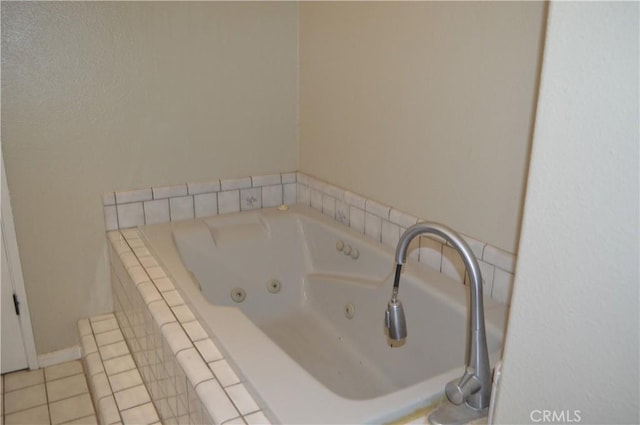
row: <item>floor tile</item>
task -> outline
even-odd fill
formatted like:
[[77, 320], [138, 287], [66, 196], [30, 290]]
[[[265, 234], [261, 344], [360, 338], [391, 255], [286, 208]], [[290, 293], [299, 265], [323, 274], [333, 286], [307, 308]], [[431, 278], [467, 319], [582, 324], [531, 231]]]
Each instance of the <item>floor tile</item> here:
[[11, 373], [4, 375], [4, 392], [8, 392], [27, 387], [33, 385], [44, 383], [44, 377], [42, 369], [38, 369], [36, 370], [30, 370]]
[[138, 386], [134, 387], [115, 393], [115, 397], [118, 407], [121, 411], [140, 405], [150, 402], [150, 398], [145, 386], [143, 384]]
[[4, 404], [5, 414], [8, 414], [35, 407], [41, 405], [46, 405], [47, 403], [46, 393], [44, 384], [40, 384], [9, 392], [4, 394]]
[[90, 415], [85, 417], [84, 417], [67, 422], [61, 425], [97, 425], [98, 423], [96, 418], [95, 415]]
[[48, 367], [44, 369], [46, 381], [50, 381], [77, 374], [83, 373], [82, 363], [78, 360], [64, 363]]
[[49, 406], [50, 410], [52, 424], [56, 425], [83, 417], [94, 414], [92, 402], [89, 394], [88, 393], [51, 403]]
[[128, 371], [109, 376], [109, 381], [111, 385], [112, 391], [117, 392], [129, 388], [143, 384], [142, 379], [137, 369]]
[[157, 422], [159, 419], [152, 403], [148, 403], [141, 406], [138, 406], [131, 409], [126, 410], [121, 413], [125, 425], [131, 424], [134, 425], [151, 424]]
[[4, 424], [7, 425], [19, 424], [32, 425], [49, 425], [49, 412], [46, 405], [42, 405], [37, 407], [11, 414], [6, 415], [4, 418]]
[[102, 346], [99, 349], [101, 356], [103, 360], [107, 360], [116, 357], [123, 356], [129, 352], [126, 342], [122, 341], [119, 342]]
[[56, 401], [89, 392], [84, 374], [79, 374], [48, 382], [46, 384], [48, 399], [50, 403]]

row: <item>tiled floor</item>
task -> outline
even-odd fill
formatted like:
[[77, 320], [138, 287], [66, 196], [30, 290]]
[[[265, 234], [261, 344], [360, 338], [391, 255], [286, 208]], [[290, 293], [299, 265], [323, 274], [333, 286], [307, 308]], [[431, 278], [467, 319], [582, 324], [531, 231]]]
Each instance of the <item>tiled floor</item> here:
[[7, 374], [2, 377], [2, 412], [5, 425], [18, 424], [48, 424], [52, 425], [71, 424], [97, 424], [96, 418], [87, 383], [83, 370], [82, 364], [79, 360], [31, 371], [21, 371]]

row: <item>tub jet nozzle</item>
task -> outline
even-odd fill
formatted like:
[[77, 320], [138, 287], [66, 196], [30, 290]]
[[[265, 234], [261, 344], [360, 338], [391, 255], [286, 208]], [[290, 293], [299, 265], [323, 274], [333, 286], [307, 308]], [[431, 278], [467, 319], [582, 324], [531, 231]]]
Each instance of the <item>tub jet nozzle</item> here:
[[404, 312], [402, 303], [394, 297], [389, 301], [385, 315], [385, 325], [388, 331], [389, 338], [396, 341], [401, 341], [407, 337], [407, 330]]

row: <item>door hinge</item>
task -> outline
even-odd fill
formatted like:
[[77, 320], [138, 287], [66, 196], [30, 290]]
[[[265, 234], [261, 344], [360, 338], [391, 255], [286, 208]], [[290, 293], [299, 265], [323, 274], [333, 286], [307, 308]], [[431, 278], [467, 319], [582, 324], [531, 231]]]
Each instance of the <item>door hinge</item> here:
[[13, 299], [15, 310], [16, 315], [20, 315], [20, 309], [19, 305], [20, 303], [16, 294], [14, 292], [13, 297]]

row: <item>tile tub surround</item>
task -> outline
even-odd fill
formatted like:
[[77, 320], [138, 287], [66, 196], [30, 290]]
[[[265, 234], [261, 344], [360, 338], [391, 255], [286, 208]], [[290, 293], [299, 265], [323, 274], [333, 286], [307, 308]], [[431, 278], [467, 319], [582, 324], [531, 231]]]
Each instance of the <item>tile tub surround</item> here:
[[[297, 202], [311, 207], [341, 223], [379, 242], [395, 248], [402, 233], [411, 225], [423, 220], [399, 210], [308, 175], [297, 172]], [[505, 305], [509, 305], [513, 283], [516, 256], [465, 235], [461, 235], [470, 246], [477, 258], [483, 278], [484, 296], [489, 297]], [[431, 267], [461, 283], [468, 284], [465, 268], [460, 257], [450, 245], [441, 239], [429, 236], [421, 236], [412, 242], [413, 249], [409, 250], [411, 256], [427, 267]]]
[[[108, 232], [112, 285], [114, 297], [115, 317], [137, 368], [162, 423], [197, 424], [266, 424], [271, 423], [258, 403], [253, 397], [245, 381], [235, 372], [231, 360], [224, 358], [216, 344], [204, 330], [162, 269], [152, 257], [135, 229]], [[96, 333], [97, 344], [113, 345], [119, 337], [118, 331], [100, 338]], [[114, 400], [118, 403], [118, 392]]]
[[110, 192], [103, 194], [103, 203], [106, 231], [130, 228], [141, 225], [183, 220], [220, 214], [236, 212], [265, 207], [274, 207], [279, 205], [296, 203], [296, 172], [289, 172], [240, 178], [215, 180], [208, 182], [198, 182], [123, 191]]
[[[372, 239], [395, 248], [401, 233], [420, 219], [412, 215], [300, 172], [290, 172], [231, 179], [214, 180], [210, 182], [186, 183], [175, 185], [105, 193], [103, 197], [105, 222], [107, 231], [135, 227], [139, 225], [168, 222], [288, 204], [300, 203], [311, 207]], [[516, 256], [468, 236], [462, 235], [472, 248], [478, 260], [484, 282], [484, 295], [509, 306], [513, 284]], [[460, 258], [450, 245], [442, 240], [432, 236], [419, 236], [413, 243], [410, 255], [422, 264], [436, 270], [460, 282], [468, 283], [465, 268]]]

